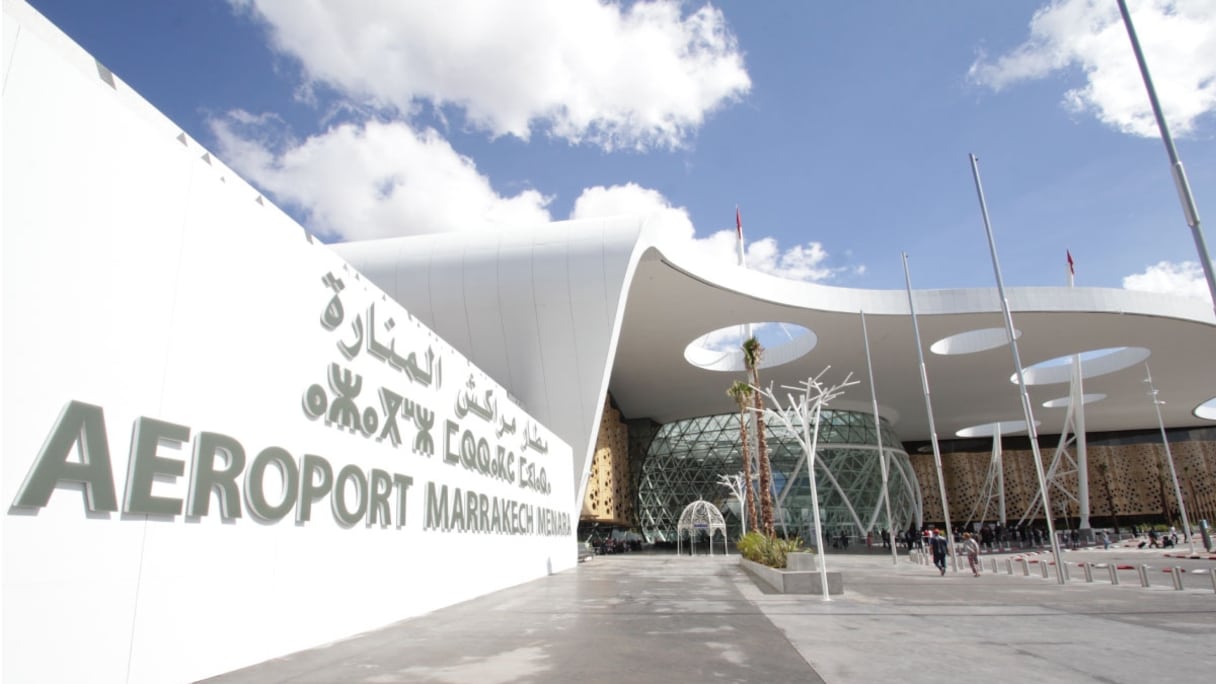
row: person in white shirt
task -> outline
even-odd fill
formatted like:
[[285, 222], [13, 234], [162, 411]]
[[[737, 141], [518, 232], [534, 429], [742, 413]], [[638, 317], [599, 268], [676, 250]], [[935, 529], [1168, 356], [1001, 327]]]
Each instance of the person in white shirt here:
[[971, 533], [968, 532], [963, 534], [963, 549], [967, 556], [968, 562], [974, 576], [978, 577], [980, 573], [979, 555], [980, 549], [979, 545]]

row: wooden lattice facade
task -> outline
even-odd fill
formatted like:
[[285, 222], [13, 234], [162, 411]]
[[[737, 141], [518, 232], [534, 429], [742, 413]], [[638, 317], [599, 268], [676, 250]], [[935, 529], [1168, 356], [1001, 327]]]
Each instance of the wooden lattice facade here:
[[[1091, 525], [1102, 526], [1161, 523], [1179, 520], [1177, 502], [1159, 433], [1091, 437], [1087, 449]], [[1202, 518], [1216, 524], [1216, 439], [1177, 439], [1171, 434], [1170, 447], [1188, 515], [1193, 525]], [[958, 523], [979, 519], [985, 503], [981, 499], [991, 459], [991, 445], [985, 451], [952, 450], [942, 454], [943, 471], [952, 521]], [[1017, 448], [1002, 449], [1007, 518], [1014, 525], [1034, 502], [1039, 492], [1030, 446], [1023, 438]], [[910, 457], [922, 490], [925, 521], [944, 520], [932, 453], [918, 452]], [[1045, 471], [1056, 451], [1049, 438], [1040, 441]], [[1062, 480], [1069, 491], [1076, 493], [1076, 473]], [[1059, 502], [1067, 497], [1052, 494], [1057, 521], [1060, 517]], [[987, 521], [997, 520], [995, 500], [989, 507]], [[1072, 503], [1067, 514], [1075, 520], [1078, 508]], [[1178, 431], [1178, 437], [1193, 436], [1190, 431]], [[1211, 430], [1196, 430], [1209, 438]]]
[[635, 518], [629, 452], [629, 431], [619, 412], [607, 400], [604, 407], [595, 450], [579, 520], [621, 525], [632, 525]]

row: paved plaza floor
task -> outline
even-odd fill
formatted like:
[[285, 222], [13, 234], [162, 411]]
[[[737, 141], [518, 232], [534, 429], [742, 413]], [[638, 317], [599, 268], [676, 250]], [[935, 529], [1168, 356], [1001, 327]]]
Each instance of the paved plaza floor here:
[[[788, 596], [763, 592], [737, 566], [737, 556], [695, 557], [642, 553], [595, 557], [575, 568], [435, 612], [208, 680], [217, 683], [325, 683], [562, 684], [756, 682], [1101, 682], [1105, 683], [1202, 682], [1216, 679], [1216, 596], [1210, 574], [1216, 563], [1207, 553], [1194, 560], [1167, 557], [1157, 550], [1064, 551], [1071, 579], [1061, 586], [1053, 569], [1044, 580], [1037, 561], [1028, 577], [1015, 553], [985, 556], [985, 573], [976, 578], [964, 567], [941, 576], [935, 568], [881, 553], [828, 554], [827, 569], [843, 573], [845, 593], [825, 602], [821, 596]], [[1092, 583], [1086, 581], [1078, 562], [1102, 562], [1122, 567], [1119, 585], [1111, 585], [1106, 569], [1095, 570]], [[1181, 591], [1164, 568], [1188, 568]], [[1144, 563], [1151, 586], [1142, 588], [1138, 567]], [[1050, 563], [1050, 554], [1038, 554], [1031, 559]]]

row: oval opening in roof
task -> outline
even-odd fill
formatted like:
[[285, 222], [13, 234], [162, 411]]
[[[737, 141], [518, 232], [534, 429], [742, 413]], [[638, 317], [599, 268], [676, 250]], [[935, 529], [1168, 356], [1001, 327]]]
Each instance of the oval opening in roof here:
[[1196, 417], [1203, 419], [1216, 421], [1216, 397], [1214, 397], [1196, 407], [1193, 413]]
[[[1012, 420], [984, 424], [963, 428], [957, 431], [956, 436], [961, 438], [990, 437], [995, 436], [999, 430], [1001, 435], [1013, 434], [1026, 431], [1026, 420]], [[1035, 422], [1036, 427], [1040, 424], [1040, 420]]]
[[[1046, 408], [1066, 408], [1072, 403], [1072, 399], [1069, 395], [1043, 402], [1042, 406]], [[1084, 394], [1082, 398], [1082, 404], [1088, 404], [1097, 402], [1105, 399], [1107, 394], [1099, 393]]]
[[[930, 351], [939, 355], [957, 355], [975, 353], [1007, 345], [1007, 333], [1005, 328], [987, 328], [964, 332], [941, 339], [933, 343], [930, 347]], [[1014, 329], [1015, 339], [1021, 337], [1021, 331]]]
[[761, 359], [760, 368], [771, 368], [795, 361], [810, 352], [817, 345], [817, 337], [813, 331], [801, 325], [782, 322], [765, 322], [761, 323], [740, 324], [720, 328], [700, 336], [687, 345], [684, 352], [685, 359], [692, 365], [704, 369], [722, 372], [735, 372], [747, 370], [743, 360], [742, 344], [749, 332], [759, 340], [764, 349]]
[[[1025, 383], [1030, 386], [1069, 382], [1072, 374], [1072, 363], [1075, 357], [1080, 360], [1081, 374], [1082, 380], [1104, 375], [1128, 368], [1147, 359], [1151, 353], [1148, 349], [1140, 347], [1113, 347], [1086, 351], [1058, 357], [1024, 368]], [[1010, 376], [1010, 382], [1016, 384], [1018, 378], [1015, 373]]]

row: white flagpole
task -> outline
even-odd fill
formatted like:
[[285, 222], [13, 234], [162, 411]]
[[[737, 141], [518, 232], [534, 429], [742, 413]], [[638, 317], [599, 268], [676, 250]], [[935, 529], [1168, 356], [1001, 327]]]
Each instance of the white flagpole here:
[[1188, 517], [1173, 460], [1160, 409], [1160, 405], [1165, 402], [1158, 400], [1158, 392], [1152, 382], [1151, 373], [1147, 362], [1145, 362], [1146, 376], [1145, 382], [1150, 386], [1149, 395], [1154, 405], [1161, 434], [1167, 462], [1170, 470], [1172, 482], [1189, 547], [1190, 554], [1196, 553]]
[[1190, 228], [1207, 282], [1212, 300], [1212, 306], [1216, 308], [1216, 277], [1201, 229], [1198, 213], [1182, 163], [1176, 150], [1154, 88], [1145, 58], [1142, 52], [1125, 0], [1118, 0], [1119, 8], [1131, 42], [1156, 120], [1170, 162], [1171, 172], [1182, 206], [1185, 218]]
[[1037, 432], [1019, 353], [1011, 315], [1006, 295], [978, 169], [978, 160], [974, 154], [969, 154], [970, 160], [990, 250], [991, 257], [1003, 312], [1007, 335], [1011, 348], [1022, 404], [1045, 516], [1047, 529], [1055, 562], [1058, 584], [1066, 584], [1058, 540], [1055, 535], [1049, 496], [1042, 464]]
[[888, 467], [886, 455], [883, 448], [881, 423], [876, 396], [876, 389], [873, 372], [867, 328], [865, 320], [864, 311], [859, 311], [863, 330], [863, 338], [866, 354], [867, 366], [872, 398], [872, 403], [881, 471], [884, 504], [887, 522], [888, 540], [891, 549], [893, 565], [898, 565], [898, 560], [889, 498], [888, 479]]
[[[1074, 355], [1071, 362], [1072, 367], [1070, 387], [1070, 400], [1073, 404], [1074, 432], [1076, 451], [1077, 479], [1078, 521], [1077, 528], [1086, 541], [1093, 540], [1093, 535], [1090, 517], [1090, 504], [1088, 480], [1087, 435], [1085, 424], [1085, 414], [1083, 380], [1080, 355]], [[1075, 270], [1070, 251], [1066, 250], [1068, 265], [1068, 288], [1075, 288]]]
[[[759, 422], [758, 417], [752, 412], [748, 411], [746, 416], [741, 416], [741, 420], [747, 420], [750, 428], [749, 443], [751, 450], [751, 458], [756, 460], [754, 474], [759, 468], [758, 458], [759, 444], [758, 426]], [[742, 228], [740, 207], [736, 204], [737, 254], [737, 265], [741, 268], [746, 268], [744, 242]], [[742, 338], [740, 342], [740, 349], [753, 335], [752, 325], [751, 321], [747, 321], [741, 327], [740, 331]], [[751, 482], [747, 482], [746, 490], [750, 495], [751, 489]], [[746, 368], [742, 355], [739, 362]], [[746, 518], [746, 511], [741, 512]], [[746, 379], [750, 383], [750, 377]]]
[[739, 267], [745, 267], [745, 257], [744, 242], [741, 219], [741, 213], [737, 204], [736, 211], [737, 245], [737, 262]]
[[[736, 204], [737, 253], [737, 265], [742, 268], [746, 268], [745, 255], [745, 246], [742, 227], [740, 207]], [[743, 341], [745, 342], [753, 336], [752, 326], [750, 321], [743, 325]]]
[[902, 254], [909, 306], [917, 349], [923, 393], [925, 402], [937, 477], [945, 521], [946, 533], [949, 555], [953, 560], [953, 568], [956, 573], [959, 569], [959, 562], [957, 556], [954, 552], [955, 548], [945, 487], [942, 461], [935, 427], [926, 368], [913, 298], [908, 263], [908, 256], [906, 252]]

